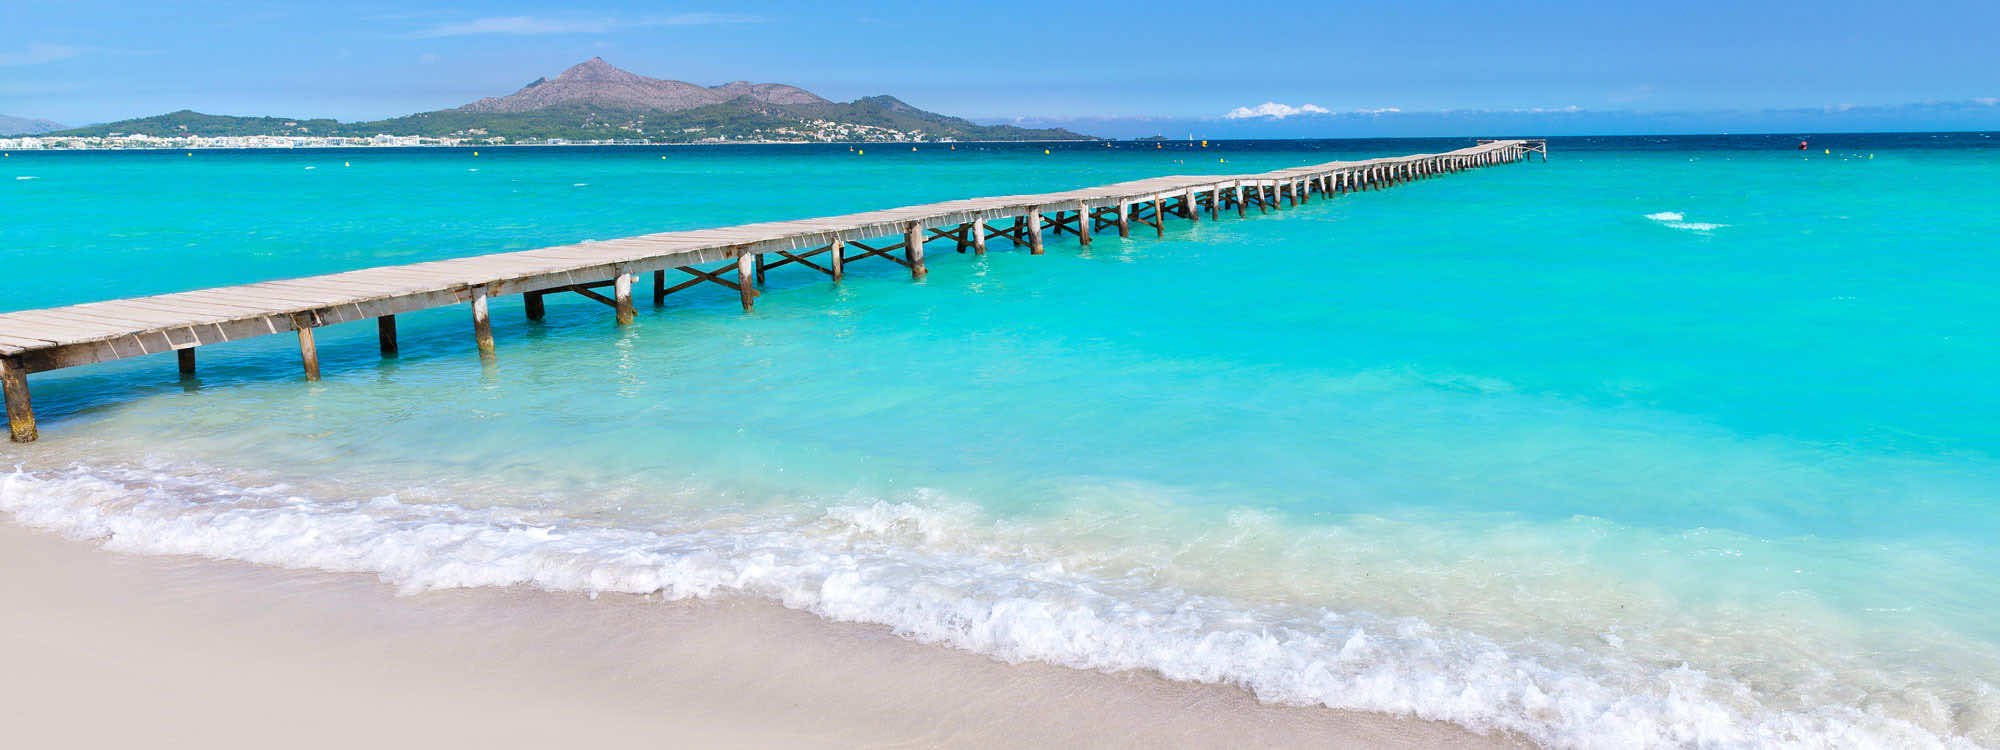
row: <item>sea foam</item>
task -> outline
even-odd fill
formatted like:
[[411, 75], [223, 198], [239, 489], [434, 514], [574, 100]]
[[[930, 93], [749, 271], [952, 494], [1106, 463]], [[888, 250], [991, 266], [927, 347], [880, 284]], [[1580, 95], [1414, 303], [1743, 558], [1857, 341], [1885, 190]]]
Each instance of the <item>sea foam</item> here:
[[557, 592], [661, 594], [670, 599], [735, 595], [766, 597], [829, 619], [880, 624], [920, 641], [956, 646], [1015, 662], [1033, 660], [1092, 670], [1153, 670], [1169, 678], [1241, 686], [1267, 702], [1402, 714], [1515, 733], [1552, 746], [1972, 747], [1875, 711], [1841, 706], [1786, 711], [1767, 707], [1744, 685], [1682, 665], [1647, 663], [1557, 646], [1501, 642], [1409, 618], [1244, 603], [1159, 585], [1158, 581], [1082, 575], [1055, 561], [963, 543], [982, 521], [966, 512], [885, 501], [848, 502], [815, 515], [776, 515], [717, 523], [628, 527], [518, 507], [469, 508], [396, 499], [314, 500], [281, 485], [254, 485], [188, 471], [78, 467], [49, 471], [17, 470], [0, 481], [0, 508], [23, 523], [133, 553], [194, 555], [297, 568], [373, 573], [408, 595], [437, 588], [529, 585]]

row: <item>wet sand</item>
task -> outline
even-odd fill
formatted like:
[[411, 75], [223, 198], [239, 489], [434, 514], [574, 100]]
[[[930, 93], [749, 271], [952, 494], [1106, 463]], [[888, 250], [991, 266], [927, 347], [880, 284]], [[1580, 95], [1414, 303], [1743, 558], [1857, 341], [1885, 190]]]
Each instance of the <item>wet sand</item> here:
[[587, 597], [519, 589], [450, 590], [403, 597], [371, 576], [286, 570], [204, 559], [126, 555], [0, 521], [0, 626], [7, 669], [0, 683], [0, 732], [17, 746], [355, 747], [428, 743], [455, 746], [952, 747], [1510, 747], [1523, 743], [1434, 722], [1324, 709], [1264, 705], [1237, 688], [1172, 682], [1148, 673], [1101, 674], [1039, 664], [1010, 665], [976, 654], [908, 641], [876, 626], [834, 623], [756, 599], [680, 602], [628, 596]]

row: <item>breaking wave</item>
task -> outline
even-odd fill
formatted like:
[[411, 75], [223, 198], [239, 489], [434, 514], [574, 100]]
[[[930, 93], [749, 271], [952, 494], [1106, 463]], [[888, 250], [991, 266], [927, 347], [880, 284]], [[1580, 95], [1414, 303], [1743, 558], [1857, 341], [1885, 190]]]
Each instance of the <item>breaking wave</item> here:
[[734, 595], [764, 597], [835, 620], [881, 624], [920, 641], [948, 645], [1015, 662], [1033, 660], [1093, 670], [1152, 670], [1172, 679], [1241, 686], [1267, 702], [1402, 714], [1513, 733], [1556, 747], [1705, 746], [1971, 747], [1873, 709], [1833, 706], [1796, 710], [1767, 706], [1744, 684], [1690, 667], [1563, 646], [1497, 641], [1417, 620], [1299, 606], [1253, 605], [1164, 585], [1155, 576], [1090, 574], [1031, 548], [992, 543], [991, 522], [976, 511], [909, 502], [859, 501], [810, 512], [635, 525], [576, 518], [545, 510], [404, 502], [393, 496], [348, 500], [314, 499], [283, 485], [255, 485], [197, 472], [76, 467], [15, 472], [0, 480], [0, 509], [26, 524], [133, 553], [193, 555], [294, 568], [370, 573], [410, 594], [439, 588], [529, 586], [559, 592], [653, 594], [679, 599]]

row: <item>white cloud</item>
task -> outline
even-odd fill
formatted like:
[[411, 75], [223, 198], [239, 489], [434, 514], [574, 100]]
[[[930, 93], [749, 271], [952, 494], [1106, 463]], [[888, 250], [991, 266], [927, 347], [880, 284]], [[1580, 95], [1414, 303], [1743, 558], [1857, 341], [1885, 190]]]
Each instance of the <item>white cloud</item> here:
[[25, 50], [14, 52], [0, 52], [0, 65], [9, 66], [42, 64], [75, 57], [81, 51], [75, 48], [63, 45], [41, 43], [29, 45]]
[[1267, 102], [1253, 107], [1238, 107], [1223, 115], [1227, 119], [1247, 119], [1260, 117], [1278, 119], [1307, 114], [1329, 114], [1331, 110], [1312, 104], [1304, 104], [1295, 106], [1271, 102]]
[[520, 35], [599, 34], [646, 28], [705, 25], [756, 22], [756, 17], [736, 14], [708, 13], [685, 13], [666, 16], [642, 18], [501, 16], [440, 25], [413, 33], [413, 38], [434, 38], [481, 35]]

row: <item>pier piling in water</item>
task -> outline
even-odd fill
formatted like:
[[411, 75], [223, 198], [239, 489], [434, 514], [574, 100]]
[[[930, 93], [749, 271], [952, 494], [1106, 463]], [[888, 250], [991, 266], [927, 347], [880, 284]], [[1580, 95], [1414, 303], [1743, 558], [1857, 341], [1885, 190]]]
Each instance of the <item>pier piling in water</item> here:
[[[1394, 183], [1547, 156], [1545, 140], [1482, 140], [1475, 146], [1450, 152], [1310, 165], [1254, 175], [1160, 177], [1059, 193], [968, 199], [830, 217], [666, 233], [127, 299], [0, 314], [0, 370], [11, 441], [28, 442], [39, 437], [27, 381], [29, 374], [176, 350], [183, 375], [194, 372], [195, 347], [295, 330], [306, 379], [319, 379], [315, 327], [375, 318], [383, 357], [397, 356], [396, 314], [470, 302], [479, 355], [490, 360], [496, 351], [490, 317], [490, 297], [521, 293], [529, 320], [544, 319], [546, 294], [570, 292], [613, 307], [619, 325], [635, 321], [631, 288], [637, 274], [651, 272], [656, 307], [670, 294], [713, 283], [736, 291], [744, 311], [751, 312], [767, 272], [798, 264], [842, 281], [849, 262], [879, 257], [908, 267], [914, 280], [925, 278], [924, 243], [942, 237], [982, 255], [994, 234], [1041, 256], [1044, 233], [1074, 232], [1086, 247], [1103, 220], [1115, 223], [1121, 238], [1129, 238], [1133, 221], [1149, 224], [1161, 238], [1168, 215], [1198, 222], [1204, 195], [1212, 221], [1228, 201], [1242, 218], [1254, 200], [1261, 215], [1284, 203], [1302, 206], [1315, 189], [1323, 197], [1380, 189]], [[691, 277], [674, 286], [666, 284], [670, 271]], [[612, 287], [610, 298], [594, 290]], [[811, 260], [826, 254], [826, 266]]]
[[617, 324], [622, 326], [632, 324], [636, 319], [636, 311], [633, 303], [632, 294], [633, 275], [629, 273], [621, 273], [614, 280], [615, 319]]
[[[399, 345], [397, 333], [396, 315], [384, 315], [377, 318], [378, 330], [378, 342], [381, 355], [387, 359], [399, 356]], [[534, 299], [539, 304], [539, 296]]]
[[38, 438], [38, 430], [30, 399], [27, 377], [27, 368], [21, 360], [11, 357], [0, 357], [0, 392], [4, 392], [4, 406], [9, 425], [10, 439], [14, 442], [32, 442]]
[[748, 312], [754, 309], [755, 299], [758, 293], [754, 285], [754, 261], [752, 256], [746, 253], [738, 256], [736, 260], [737, 276], [737, 286], [743, 311]]
[[474, 292], [471, 302], [476, 347], [482, 358], [491, 358], [495, 356], [496, 348], [491, 326], [488, 294], [483, 288]]
[[307, 381], [320, 381], [320, 365], [317, 353], [315, 336], [313, 327], [306, 325], [299, 325], [296, 329], [297, 338], [304, 376]]
[[905, 236], [905, 258], [913, 279], [922, 279], [927, 273], [924, 258], [924, 246], [925, 240], [923, 226], [919, 223], [913, 223], [908, 225]]

